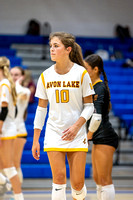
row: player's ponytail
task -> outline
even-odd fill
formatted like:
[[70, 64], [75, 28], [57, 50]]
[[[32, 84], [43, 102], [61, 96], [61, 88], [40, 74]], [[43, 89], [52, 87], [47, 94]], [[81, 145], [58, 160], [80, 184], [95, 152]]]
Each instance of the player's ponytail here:
[[84, 64], [82, 52], [80, 45], [78, 45], [75, 41], [72, 49], [69, 55], [71, 61], [78, 64], [82, 66], [84, 66]]
[[14, 105], [16, 105], [17, 97], [15, 86], [15, 83], [13, 81], [8, 68], [7, 66], [4, 66], [3, 70], [4, 69], [3, 73], [4, 72], [5, 77], [9, 80], [11, 87], [11, 92], [13, 100]]
[[7, 78], [9, 80], [11, 87], [11, 92], [13, 100], [14, 105], [16, 105], [17, 97], [15, 86], [15, 84], [12, 79], [9, 69], [10, 65], [10, 62], [8, 58], [4, 57], [0, 57], [0, 67], [3, 71], [3, 73], [6, 79]]
[[105, 68], [103, 68], [102, 72], [104, 80], [105, 85], [107, 89], [109, 97], [109, 103], [108, 110], [109, 112], [112, 106], [111, 105], [111, 100], [110, 102], [111, 97], [109, 88], [108, 83], [107, 77], [105, 72], [104, 69]]

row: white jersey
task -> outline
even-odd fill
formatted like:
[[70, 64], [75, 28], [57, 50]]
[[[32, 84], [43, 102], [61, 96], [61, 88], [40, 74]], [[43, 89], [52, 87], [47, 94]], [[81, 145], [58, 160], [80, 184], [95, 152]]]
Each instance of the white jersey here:
[[29, 89], [20, 85], [18, 81], [16, 83], [17, 100], [17, 115], [15, 119], [16, 126], [17, 128], [17, 137], [22, 137], [27, 136], [27, 131], [25, 125], [24, 118], [24, 114], [27, 108], [29, 102], [30, 94], [31, 93]]
[[83, 109], [83, 97], [89, 96], [95, 93], [94, 92], [90, 78], [87, 72], [84, 67], [77, 65], [79, 64], [74, 64], [70, 71], [63, 75], [58, 74], [55, 70], [53, 65], [42, 73], [38, 81], [36, 92], [35, 96], [41, 99], [48, 99], [49, 103], [49, 117], [47, 123], [45, 135], [44, 146], [44, 151], [82, 151], [87, 151], [88, 149], [86, 129], [85, 125], [82, 126], [77, 135], [73, 141], [64, 141], [61, 139], [64, 130], [65, 130], [75, 123], [79, 118]]
[[2, 140], [7, 139], [11, 139], [16, 138], [16, 128], [14, 120], [15, 120], [15, 105], [14, 105], [11, 93], [10, 81], [9, 83], [8, 79], [3, 79], [0, 83], [0, 108], [1, 110], [1, 106], [2, 102], [7, 102], [8, 104], [8, 113], [5, 120], [3, 124], [1, 138]]

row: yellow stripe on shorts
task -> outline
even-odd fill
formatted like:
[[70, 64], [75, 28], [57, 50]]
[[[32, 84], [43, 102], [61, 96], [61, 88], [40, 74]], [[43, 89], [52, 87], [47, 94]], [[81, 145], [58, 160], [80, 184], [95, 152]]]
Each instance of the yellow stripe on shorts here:
[[45, 153], [46, 152], [50, 151], [54, 151], [67, 152], [75, 152], [79, 151], [84, 152], [88, 152], [88, 148], [44, 148]]
[[12, 136], [10, 137], [1, 137], [1, 140], [6, 140], [15, 139], [16, 137], [17, 136]]

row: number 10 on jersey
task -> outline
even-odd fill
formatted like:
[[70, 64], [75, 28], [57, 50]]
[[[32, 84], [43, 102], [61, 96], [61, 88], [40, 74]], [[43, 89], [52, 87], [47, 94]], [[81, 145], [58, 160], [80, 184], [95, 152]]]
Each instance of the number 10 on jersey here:
[[60, 90], [55, 90], [56, 98], [56, 103], [65, 103], [69, 102], [69, 90], [64, 90], [58, 91]]

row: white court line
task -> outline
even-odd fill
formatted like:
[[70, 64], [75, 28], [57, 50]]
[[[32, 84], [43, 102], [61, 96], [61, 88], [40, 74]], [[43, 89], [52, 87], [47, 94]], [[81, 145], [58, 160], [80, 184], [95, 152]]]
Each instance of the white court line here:
[[[41, 191], [37, 190], [26, 190], [28, 191], [23, 191], [25, 200], [30, 200], [34, 199], [39, 200], [51, 200], [51, 191], [49, 190], [42, 191], [41, 189]], [[120, 200], [119, 199], [123, 200], [127, 199], [125, 200], [133, 200], [133, 190], [117, 190], [116, 193], [116, 200]], [[88, 191], [87, 195], [86, 200], [96, 200], [96, 193], [93, 189], [92, 191]], [[70, 200], [72, 199], [71, 192], [72, 191], [68, 191], [66, 192], [67, 194], [67, 199]], [[9, 200], [11, 196], [11, 193], [7, 193], [9, 194], [6, 194], [4, 200]]]

